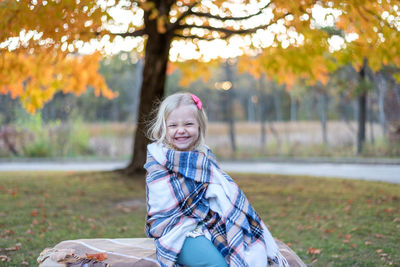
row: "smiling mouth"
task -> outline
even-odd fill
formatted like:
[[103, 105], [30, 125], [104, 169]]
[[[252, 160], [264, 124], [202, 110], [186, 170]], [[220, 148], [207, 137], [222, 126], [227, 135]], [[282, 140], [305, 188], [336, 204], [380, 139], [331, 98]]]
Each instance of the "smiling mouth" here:
[[174, 139], [177, 141], [185, 141], [189, 139], [191, 137], [178, 137]]

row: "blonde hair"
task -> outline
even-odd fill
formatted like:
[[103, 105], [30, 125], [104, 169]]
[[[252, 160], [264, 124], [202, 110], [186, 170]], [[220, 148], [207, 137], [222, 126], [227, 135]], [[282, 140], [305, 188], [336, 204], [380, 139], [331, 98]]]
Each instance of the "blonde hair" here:
[[199, 124], [199, 137], [193, 148], [205, 152], [205, 137], [207, 125], [207, 117], [205, 113], [203, 108], [199, 110], [190, 93], [176, 93], [167, 97], [162, 101], [157, 110], [157, 114], [154, 119], [150, 121], [148, 130], [147, 134], [149, 139], [153, 141], [157, 141], [158, 143], [162, 143], [168, 146], [166, 135], [167, 129], [166, 125], [166, 121], [171, 112], [175, 109], [179, 107], [184, 105], [188, 105], [192, 107], [195, 112], [197, 120]]

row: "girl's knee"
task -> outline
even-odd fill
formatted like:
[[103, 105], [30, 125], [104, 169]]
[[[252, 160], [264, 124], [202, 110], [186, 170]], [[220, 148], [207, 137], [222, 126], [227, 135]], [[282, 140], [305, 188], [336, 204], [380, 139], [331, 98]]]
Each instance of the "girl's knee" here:
[[187, 237], [185, 241], [181, 251], [178, 257], [178, 263], [190, 267], [226, 267], [228, 266], [224, 258], [220, 253], [216, 247], [212, 243], [212, 242], [203, 236], [200, 236], [195, 238]]

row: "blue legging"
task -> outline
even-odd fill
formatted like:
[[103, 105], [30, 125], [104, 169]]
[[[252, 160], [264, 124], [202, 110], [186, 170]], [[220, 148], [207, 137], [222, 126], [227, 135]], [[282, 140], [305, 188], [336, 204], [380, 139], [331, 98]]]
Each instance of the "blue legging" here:
[[192, 237], [187, 237], [185, 240], [177, 261], [180, 264], [189, 267], [228, 267], [227, 263], [216, 247], [212, 243], [212, 242], [202, 235], [194, 238]]

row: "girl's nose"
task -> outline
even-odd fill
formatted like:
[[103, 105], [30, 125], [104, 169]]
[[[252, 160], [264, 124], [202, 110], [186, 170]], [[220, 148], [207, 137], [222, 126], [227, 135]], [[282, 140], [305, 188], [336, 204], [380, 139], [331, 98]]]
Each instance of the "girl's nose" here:
[[183, 133], [185, 129], [183, 129], [185, 128], [181, 126], [177, 128], [177, 132], [179, 133]]

